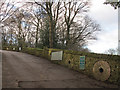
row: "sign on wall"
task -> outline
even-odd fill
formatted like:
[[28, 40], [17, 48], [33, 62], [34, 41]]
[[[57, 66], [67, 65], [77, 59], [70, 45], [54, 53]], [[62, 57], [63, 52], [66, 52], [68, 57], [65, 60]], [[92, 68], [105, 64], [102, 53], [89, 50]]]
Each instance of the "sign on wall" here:
[[80, 56], [80, 69], [84, 70], [85, 68], [85, 56]]
[[51, 56], [51, 60], [62, 60], [63, 55], [63, 51], [59, 51], [57, 52], [52, 52]]

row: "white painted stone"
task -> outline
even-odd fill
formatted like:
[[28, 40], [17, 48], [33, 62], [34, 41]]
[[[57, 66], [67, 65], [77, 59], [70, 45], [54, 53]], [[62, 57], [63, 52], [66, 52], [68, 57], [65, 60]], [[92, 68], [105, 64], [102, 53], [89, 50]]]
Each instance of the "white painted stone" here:
[[15, 50], [15, 48], [12, 49]]
[[19, 51], [23, 50], [21, 49], [23, 48], [19, 47]]

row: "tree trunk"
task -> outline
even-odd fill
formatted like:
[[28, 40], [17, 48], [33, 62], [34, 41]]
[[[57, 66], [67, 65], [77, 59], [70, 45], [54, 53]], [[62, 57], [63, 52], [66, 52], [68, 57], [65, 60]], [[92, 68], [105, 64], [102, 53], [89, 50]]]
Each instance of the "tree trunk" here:
[[70, 37], [69, 34], [70, 30], [70, 26], [68, 25], [67, 24], [67, 29], [66, 42], [66, 46], [70, 45], [69, 44]]
[[49, 47], [52, 48], [53, 48], [53, 30], [54, 32], [53, 28], [54, 30], [52, 17], [48, 17], [50, 18], [49, 23], [50, 27], [49, 28]]
[[36, 40], [35, 47], [38, 47], [38, 36], [39, 26], [39, 22], [37, 26], [36, 36]]

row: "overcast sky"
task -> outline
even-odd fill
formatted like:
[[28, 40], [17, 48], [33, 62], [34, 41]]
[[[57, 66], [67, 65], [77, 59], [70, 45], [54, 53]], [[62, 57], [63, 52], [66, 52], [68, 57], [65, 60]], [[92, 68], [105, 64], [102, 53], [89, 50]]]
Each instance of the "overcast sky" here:
[[88, 47], [92, 52], [99, 53], [103, 53], [107, 50], [111, 48], [116, 49], [118, 46], [118, 10], [116, 10], [112, 7], [109, 5], [105, 5], [103, 4], [105, 0], [92, 0], [92, 4], [89, 14], [91, 18], [95, 20], [98, 24], [100, 24], [102, 31], [97, 34], [98, 41], [97, 39], [97, 41], [93, 41], [89, 42]]

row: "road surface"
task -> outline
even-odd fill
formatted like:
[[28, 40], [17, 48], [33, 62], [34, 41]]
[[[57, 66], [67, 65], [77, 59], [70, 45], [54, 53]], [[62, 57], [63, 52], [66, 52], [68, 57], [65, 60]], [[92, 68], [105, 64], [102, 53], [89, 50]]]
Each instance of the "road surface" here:
[[3, 56], [2, 59], [2, 68], [3, 66], [2, 75], [2, 84], [3, 88], [117, 88], [117, 86], [116, 85], [108, 84], [104, 83], [88, 77], [88, 76], [85, 75], [75, 71], [59, 65], [55, 64], [54, 64], [48, 60], [38, 57], [24, 53], [9, 51], [1, 51]]

